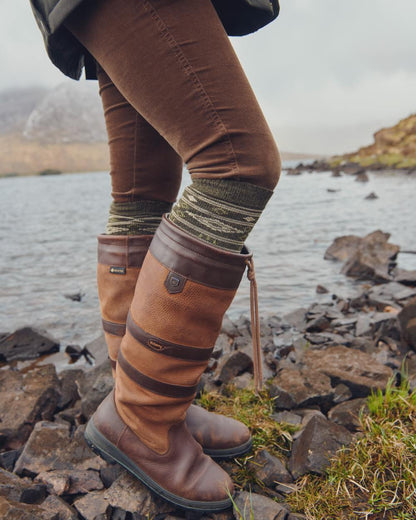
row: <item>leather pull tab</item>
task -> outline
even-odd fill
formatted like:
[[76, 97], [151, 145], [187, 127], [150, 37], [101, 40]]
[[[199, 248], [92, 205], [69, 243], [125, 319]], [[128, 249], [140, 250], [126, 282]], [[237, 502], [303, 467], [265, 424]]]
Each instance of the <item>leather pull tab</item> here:
[[186, 278], [183, 276], [173, 272], [170, 272], [165, 281], [164, 284], [167, 290], [170, 294], [177, 294], [182, 292], [184, 288], [186, 282]]
[[250, 282], [250, 301], [251, 323], [251, 330], [253, 346], [253, 366], [255, 391], [257, 395], [262, 390], [263, 386], [262, 359], [262, 354], [260, 336], [260, 326], [258, 304], [258, 292], [256, 278], [255, 279], [254, 263], [252, 258], [246, 260], [246, 264], [248, 268], [247, 275]]

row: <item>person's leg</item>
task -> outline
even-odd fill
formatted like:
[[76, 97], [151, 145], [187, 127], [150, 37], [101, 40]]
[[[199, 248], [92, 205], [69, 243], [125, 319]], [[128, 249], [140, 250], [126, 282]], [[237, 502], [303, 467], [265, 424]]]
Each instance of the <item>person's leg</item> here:
[[[97, 73], [107, 129], [110, 151], [112, 190], [113, 201], [107, 226], [107, 233], [98, 236], [98, 251], [97, 284], [104, 331], [114, 376], [118, 354], [122, 338], [125, 334], [127, 317], [140, 270], [154, 234], [164, 213], [168, 212], [180, 186], [182, 161], [169, 145], [134, 109], [121, 94], [101, 67], [97, 66]], [[207, 454], [220, 458], [234, 457], [248, 451], [251, 446], [250, 432], [244, 425], [230, 418], [211, 413], [192, 404], [186, 415], [186, 426]]]
[[104, 113], [110, 154], [112, 197], [106, 233], [98, 236], [98, 252], [97, 285], [105, 335], [111, 361], [114, 371], [128, 312], [139, 272], [153, 235], [165, 213], [169, 212], [180, 188], [183, 164], [181, 159], [166, 141], [128, 102], [122, 95], [101, 66], [97, 64], [97, 76]]
[[[230, 303], [249, 257], [243, 254], [223, 251], [237, 247], [251, 229], [277, 181], [280, 171], [279, 157], [273, 139], [215, 12], [209, 0], [142, 0], [103, 0], [85, 4], [81, 14], [69, 21], [70, 29], [103, 66], [123, 95], [168, 142], [187, 163], [193, 179], [209, 179], [210, 183], [200, 183], [187, 201], [198, 207], [198, 201], [204, 200], [204, 210], [222, 214], [218, 222], [203, 222], [202, 231], [193, 225], [186, 230], [166, 219], [158, 229], [142, 268], [132, 305], [128, 329], [122, 344], [117, 373], [115, 409], [110, 397], [96, 415], [88, 430], [91, 442], [118, 461], [122, 461], [151, 487], [155, 480], [188, 507], [217, 509], [227, 503], [225, 491], [221, 487], [231, 483], [217, 467], [203, 458], [183, 428], [184, 415], [194, 396], [196, 386], [221, 325], [222, 316]], [[243, 222], [245, 229], [220, 248], [206, 245], [215, 239], [213, 228], [221, 238], [228, 232], [222, 224], [232, 219], [233, 236], [238, 223]], [[167, 477], [176, 463], [186, 474], [176, 471], [174, 482]], [[187, 215], [196, 210], [187, 208], [183, 212]], [[108, 417], [115, 419], [110, 426]]]

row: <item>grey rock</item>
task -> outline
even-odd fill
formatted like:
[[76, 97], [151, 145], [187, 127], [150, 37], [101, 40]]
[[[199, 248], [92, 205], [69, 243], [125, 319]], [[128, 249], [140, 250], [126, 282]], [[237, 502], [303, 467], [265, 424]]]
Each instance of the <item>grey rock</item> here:
[[289, 460], [289, 469], [293, 477], [296, 479], [307, 473], [323, 474], [324, 471], [329, 464], [329, 459], [343, 446], [348, 446], [352, 439], [352, 435], [348, 430], [329, 421], [321, 417], [313, 417], [308, 423], [293, 445], [291, 456]]
[[110, 487], [121, 474], [124, 470], [120, 465], [116, 464], [109, 464], [108, 466], [104, 466], [100, 471], [100, 478], [103, 483], [105, 488]]
[[307, 309], [303, 308], [299, 308], [283, 316], [283, 320], [290, 325], [296, 329], [300, 331], [302, 331], [303, 330], [306, 323], [306, 315]]
[[316, 351], [311, 350], [306, 352], [303, 360], [307, 369], [321, 372], [330, 378], [333, 386], [340, 383], [345, 384], [351, 391], [354, 397], [366, 397], [373, 390], [385, 388], [389, 379], [393, 373], [391, 369], [379, 363], [370, 355], [360, 351], [342, 346], [336, 346]]
[[316, 293], [319, 294], [325, 294], [329, 293], [329, 290], [325, 287], [319, 284], [316, 287]]
[[20, 455], [22, 448], [19, 449], [7, 451], [0, 453], [0, 467], [6, 470], [7, 471], [13, 471], [14, 466], [16, 461]]
[[416, 287], [416, 270], [412, 270], [410, 271], [402, 269], [398, 269], [396, 272], [395, 277], [395, 281], [399, 283], [413, 287]]
[[42, 502], [46, 495], [46, 486], [34, 483], [30, 479], [24, 478], [19, 478], [14, 474], [0, 469], [0, 497], [4, 497], [10, 500], [18, 502], [28, 503], [30, 504]]
[[336, 238], [332, 244], [327, 249], [324, 255], [324, 259], [328, 260], [332, 260], [345, 261], [353, 255], [357, 251], [362, 239], [360, 237], [353, 235], [348, 235]]
[[416, 298], [408, 303], [399, 313], [398, 318], [399, 323], [402, 337], [404, 343], [409, 347], [416, 351]]
[[59, 520], [59, 517], [56, 511], [51, 511], [46, 510], [40, 505], [19, 503], [15, 501], [6, 499], [5, 497], [0, 496], [0, 518], [11, 520]]
[[54, 511], [57, 515], [56, 520], [77, 520], [78, 516], [75, 510], [70, 506], [62, 499], [58, 497], [53, 495], [49, 495], [42, 504], [42, 508], [48, 511]]
[[99, 473], [93, 470], [53, 470], [51, 471], [45, 471], [38, 474], [35, 481], [46, 485], [49, 493], [52, 493], [56, 495], [71, 495], [84, 494], [89, 492], [103, 489], [104, 486]]
[[377, 307], [377, 309], [382, 311], [384, 307], [389, 305], [394, 306], [397, 302], [399, 304], [408, 299], [416, 296], [416, 289], [414, 289], [396, 281], [374, 286], [367, 292], [367, 300], [369, 304]]
[[272, 414], [272, 418], [279, 423], [283, 423], [291, 425], [300, 425], [303, 418], [299, 415], [294, 413], [287, 410], [284, 410], [284, 411]]
[[113, 388], [114, 384], [110, 361], [108, 359], [101, 364], [95, 367], [91, 370], [82, 374], [76, 381], [79, 394], [81, 397], [81, 411], [83, 416], [88, 420], [103, 400], [110, 392]]
[[218, 337], [214, 347], [211, 358], [217, 359], [221, 357], [223, 355], [230, 352], [231, 348], [232, 340], [229, 336], [223, 333], [221, 333]]
[[84, 369], [87, 370], [92, 370], [108, 360], [108, 348], [105, 339], [104, 333], [103, 333], [92, 341], [85, 345], [84, 351], [89, 353], [88, 359], [93, 359], [90, 363], [85, 364]]
[[341, 383], [335, 386], [334, 391], [333, 402], [337, 404], [347, 401], [352, 398], [352, 394], [350, 390], [346, 385]]
[[16, 463], [15, 470], [17, 474], [24, 475], [28, 474], [32, 476], [43, 472], [55, 470], [86, 470], [91, 469], [100, 470], [105, 463], [90, 450], [85, 442], [83, 435], [85, 427], [79, 427], [71, 438], [70, 434], [69, 427], [63, 424], [48, 422], [45, 421], [37, 423], [26, 444], [21, 455]]
[[343, 402], [337, 405], [330, 410], [327, 417], [333, 422], [342, 426], [353, 432], [360, 430], [360, 425], [359, 418], [360, 412], [368, 413], [367, 400], [366, 398], [358, 398]]
[[[74, 501], [73, 505], [80, 514], [83, 519], [88, 520], [97, 520], [97, 518], [105, 520], [107, 512], [111, 510], [111, 507], [108, 502], [104, 497], [104, 491], [98, 491], [87, 494], [79, 499]], [[99, 515], [103, 515], [102, 517]]]
[[373, 200], [378, 199], [378, 197], [376, 193], [374, 192], [372, 192], [366, 196], [365, 199], [366, 200]]
[[252, 518], [264, 520], [287, 520], [289, 515], [288, 509], [274, 501], [262, 495], [242, 491], [237, 494], [235, 501], [234, 513], [236, 517], [242, 520], [249, 520]]
[[292, 478], [287, 470], [283, 461], [272, 455], [266, 450], [260, 450], [250, 461], [248, 467], [253, 470], [257, 478], [264, 483], [265, 486], [271, 487], [279, 483], [288, 483], [292, 482]]
[[307, 370], [294, 368], [292, 369], [282, 369], [271, 382], [269, 390], [271, 396], [276, 397], [275, 402], [276, 409], [289, 409], [317, 405], [326, 410], [332, 401], [333, 391], [330, 382], [330, 378], [319, 372], [312, 369]]
[[60, 390], [60, 398], [58, 402], [58, 408], [62, 410], [62, 409], [73, 406], [76, 401], [80, 399], [76, 382], [76, 380], [82, 377], [84, 373], [81, 369], [76, 369], [72, 370], [67, 370], [63, 371], [59, 374]]
[[35, 422], [41, 419], [51, 419], [56, 408], [59, 397], [58, 389], [59, 384], [54, 365], [46, 365], [34, 369], [26, 373], [9, 370], [0, 370], [0, 446], [4, 449], [16, 449], [22, 446], [29, 436]]
[[253, 378], [251, 374], [247, 372], [233, 378], [232, 383], [236, 388], [241, 389], [246, 389], [252, 387], [253, 387]]
[[226, 314], [223, 319], [222, 325], [221, 332], [227, 335], [228, 337], [233, 338], [239, 335], [238, 329], [237, 328], [230, 318], [229, 318], [227, 314]]
[[358, 174], [357, 173], [355, 180], [357, 182], [363, 182], [361, 183], [369, 182], [369, 177], [367, 173], [366, 172], [362, 172]]
[[330, 321], [323, 315], [322, 315], [310, 321], [307, 325], [305, 330], [308, 332], [321, 332], [327, 329], [330, 325]]
[[9, 362], [15, 360], [24, 360], [35, 359], [43, 355], [59, 351], [59, 343], [48, 336], [45, 333], [29, 327], [24, 327], [7, 336], [0, 341], [0, 361], [4, 361]]
[[119, 508], [131, 513], [138, 512], [145, 517], [151, 517], [160, 514], [173, 512], [176, 507], [156, 497], [140, 482], [125, 471], [123, 471], [114, 483], [104, 493], [105, 500], [113, 507]]
[[361, 174], [365, 172], [365, 169], [360, 165], [356, 163], [354, 163], [348, 162], [340, 167], [341, 170], [344, 174], [349, 175], [357, 175]]
[[221, 383], [227, 384], [235, 377], [252, 368], [253, 364], [251, 357], [241, 350], [238, 350], [227, 354], [220, 359], [218, 367], [215, 373], [215, 380]]
[[387, 243], [390, 235], [379, 230], [368, 235], [362, 239], [356, 251], [348, 258], [341, 271], [345, 275], [362, 280], [385, 281], [391, 280], [390, 270], [395, 266], [395, 260], [400, 249], [397, 245]]

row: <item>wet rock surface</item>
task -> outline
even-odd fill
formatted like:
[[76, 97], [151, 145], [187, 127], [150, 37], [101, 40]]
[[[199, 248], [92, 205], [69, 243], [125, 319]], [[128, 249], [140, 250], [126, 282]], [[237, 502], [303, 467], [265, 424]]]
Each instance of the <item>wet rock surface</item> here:
[[59, 351], [59, 343], [51, 338], [45, 333], [29, 327], [25, 327], [16, 331], [15, 332], [0, 339], [0, 362], [3, 361], [10, 362], [16, 360], [23, 360], [34, 359], [40, 356]]
[[[377, 232], [364, 237], [340, 237], [327, 251], [328, 258], [346, 262], [357, 255], [366, 244], [363, 259], [371, 249], [377, 251], [373, 273], [353, 298], [321, 293], [324, 300], [281, 316], [262, 316], [261, 321], [261, 340], [263, 351], [263, 369], [275, 410], [272, 416], [276, 423], [291, 425], [293, 442], [283, 457], [266, 447], [248, 456], [247, 469], [262, 486], [255, 484], [250, 499], [255, 519], [294, 520], [303, 517], [290, 512], [284, 498], [292, 492], [297, 479], [308, 473], [322, 474], [336, 451], [360, 433], [359, 413], [367, 413], [366, 398], [372, 390], [384, 390], [389, 379], [400, 372], [403, 363], [412, 385], [416, 388], [416, 290], [413, 274], [392, 267], [397, 248], [388, 243], [388, 234]], [[117, 465], [109, 465], [89, 450], [83, 438], [85, 424], [101, 401], [114, 387], [104, 342], [101, 336], [78, 352], [88, 351], [91, 365], [76, 361], [72, 369], [57, 374], [54, 365], [32, 365], [18, 371], [13, 361], [0, 369], [0, 469], [0, 517], [16, 519], [93, 520], [142, 520], [146, 518], [161, 520], [178, 520], [193, 517], [157, 497]], [[254, 387], [250, 321], [245, 317], [234, 320], [226, 317], [210, 363], [202, 378], [201, 389], [223, 393], [229, 383], [243, 389]], [[237, 510], [199, 516], [200, 520], [237, 520]], [[235, 499], [237, 507], [243, 512], [250, 495], [247, 488], [238, 491]], [[227, 462], [223, 467], [232, 473], [239, 467], [235, 462]]]

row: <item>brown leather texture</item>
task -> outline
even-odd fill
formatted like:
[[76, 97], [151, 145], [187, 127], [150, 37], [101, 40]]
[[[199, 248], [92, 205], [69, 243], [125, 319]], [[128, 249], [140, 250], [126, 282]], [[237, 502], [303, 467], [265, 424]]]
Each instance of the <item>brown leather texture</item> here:
[[110, 266], [127, 267], [141, 267], [142, 264], [153, 237], [152, 235], [98, 235], [98, 263], [105, 264]]
[[105, 321], [124, 325], [126, 321], [128, 311], [134, 294], [134, 290], [140, 269], [138, 268], [128, 268], [125, 275], [110, 274], [108, 265], [98, 264], [97, 269], [97, 285], [102, 317]]
[[157, 453], [144, 443], [135, 434], [124, 422], [118, 413], [114, 401], [113, 393], [110, 393], [97, 410], [93, 417], [94, 426], [115, 446], [125, 454], [153, 480], [165, 489], [179, 496], [189, 500], [202, 501], [218, 501], [228, 499], [228, 493], [233, 494], [233, 483], [227, 474], [203, 452], [201, 447], [192, 437], [183, 421], [178, 422], [170, 428], [168, 445], [169, 447], [165, 453]]
[[144, 374], [135, 368], [125, 359], [121, 350], [120, 349], [118, 357], [118, 364], [126, 375], [133, 381], [143, 388], [145, 388], [159, 395], [164, 396], [178, 398], [193, 398], [197, 390], [198, 386], [197, 384], [193, 385], [177, 385], [166, 383], [148, 376]]
[[233, 253], [219, 249], [189, 235], [172, 223], [164, 216], [150, 246], [150, 250], [153, 256], [170, 271], [183, 276], [189, 280], [213, 287], [222, 289], [237, 290], [246, 266], [245, 261], [252, 257], [245, 245], [241, 253]]
[[204, 449], [217, 450], [232, 448], [242, 445], [249, 441], [251, 435], [249, 430], [245, 425], [238, 421], [231, 418], [210, 412], [196, 405], [191, 405], [187, 412], [185, 422], [195, 439], [202, 445]]
[[[132, 236], [98, 235], [98, 244], [97, 285], [104, 331], [110, 358], [114, 364], [117, 359], [121, 338], [125, 332], [125, 325], [128, 312], [133, 296], [140, 268], [153, 236]], [[125, 274], [116, 274], [110, 270], [114, 267], [123, 268]]]
[[[168, 449], [168, 431], [180, 418], [184, 419], [186, 410], [192, 402], [194, 394], [181, 392], [153, 392], [149, 389], [158, 390], [153, 384], [139, 384], [144, 376], [165, 385], [172, 385], [179, 388], [196, 386], [207, 365], [207, 360], [180, 359], [149, 349], [131, 335], [128, 328], [120, 346], [124, 367], [118, 364], [116, 378], [116, 401], [118, 411], [122, 418], [137, 435], [161, 454]], [[235, 294], [235, 290], [211, 287], [187, 278], [182, 293], [170, 294], [164, 283], [170, 271], [156, 259], [149, 250], [142, 267], [130, 311], [131, 319], [146, 333], [165, 342], [201, 349], [212, 350], [220, 330], [223, 317]], [[238, 255], [208, 246], [212, 270], [220, 270], [223, 265], [238, 268], [240, 279], [244, 271], [247, 255]], [[187, 235], [177, 234], [175, 254], [177, 264], [188, 257], [189, 251], [200, 249], [200, 241]], [[151, 244], [164, 232], [159, 227]], [[176, 227], [165, 219], [163, 228]], [[166, 411], [170, 407], [168, 417], [162, 410]], [[236, 266], [238, 256], [240, 265]], [[155, 435], [155, 427], [159, 434]]]
[[131, 335], [145, 347], [153, 351], [164, 355], [192, 361], [208, 361], [211, 355], [213, 349], [204, 348], [200, 348], [196, 346], [192, 347], [172, 343], [147, 333], [136, 324], [129, 312], [127, 319], [127, 327]]

